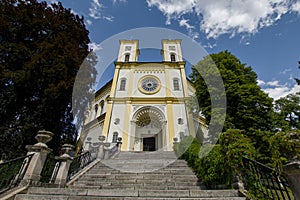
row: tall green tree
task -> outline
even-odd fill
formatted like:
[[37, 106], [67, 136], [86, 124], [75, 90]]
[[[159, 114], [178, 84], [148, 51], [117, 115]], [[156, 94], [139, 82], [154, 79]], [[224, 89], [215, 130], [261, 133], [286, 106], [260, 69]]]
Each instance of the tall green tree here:
[[211, 91], [217, 91], [220, 83], [212, 85], [208, 90], [207, 83], [203, 80], [212, 80], [215, 76], [215, 72], [206, 73], [206, 71], [203, 72], [203, 68], [209, 70], [216, 66], [220, 73], [223, 80], [225, 89], [227, 104], [226, 116], [224, 128], [225, 130], [230, 129], [235, 129], [248, 130], [252, 129], [269, 130], [271, 129], [272, 105], [273, 99], [268, 97], [257, 84], [257, 75], [251, 68], [241, 63], [239, 59], [227, 51], [226, 51], [215, 54], [212, 54], [206, 57], [193, 67], [193, 71], [190, 77], [196, 88], [196, 96], [198, 97], [199, 107], [209, 122], [212, 116], [211, 97]]
[[285, 130], [298, 129], [300, 129], [300, 102], [300, 93], [296, 93], [298, 94], [290, 94], [275, 101], [275, 105], [274, 105], [276, 113], [279, 115], [278, 120], [279, 124], [280, 123], [278, 128]]
[[[34, 138], [38, 130], [43, 129], [51, 131], [55, 134], [50, 147], [57, 151], [61, 144], [65, 142], [74, 143], [77, 137], [77, 133], [73, 122], [72, 107], [72, 94], [75, 78], [81, 64], [89, 53], [88, 46], [89, 41], [88, 32], [85, 27], [83, 18], [73, 14], [70, 9], [64, 8], [61, 3], [49, 5], [45, 2], [38, 2], [35, 0], [0, 0], [0, 92], [0, 156], [4, 153], [9, 157], [13, 157], [26, 152], [25, 145], [37, 143]], [[89, 89], [93, 84], [95, 80], [96, 71], [94, 67], [97, 57], [93, 56], [85, 63], [85, 68], [87, 73], [86, 80], [82, 80], [81, 89], [85, 94], [82, 98], [73, 103], [85, 105], [88, 100], [85, 96], [89, 96]], [[76, 120], [80, 123], [82, 120], [83, 110], [76, 110], [74, 114], [78, 116]]]

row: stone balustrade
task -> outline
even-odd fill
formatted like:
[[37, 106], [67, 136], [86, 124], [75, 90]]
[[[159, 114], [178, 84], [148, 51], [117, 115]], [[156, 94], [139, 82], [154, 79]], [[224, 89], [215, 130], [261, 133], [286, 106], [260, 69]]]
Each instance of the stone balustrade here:
[[[26, 171], [24, 169], [24, 176], [21, 182], [22, 185], [39, 185], [41, 177], [41, 173], [45, 164], [48, 154], [53, 151], [47, 146], [47, 142], [51, 141], [52, 137], [54, 134], [48, 131], [42, 130], [37, 133], [36, 137], [37, 143], [33, 145], [27, 145], [25, 149], [28, 149], [28, 155], [32, 155], [32, 158], [30, 162]], [[63, 154], [55, 159], [59, 165], [56, 165], [51, 177], [55, 179], [50, 181], [59, 187], [64, 187], [66, 184], [68, 179], [70, 167], [74, 159], [71, 155], [71, 152], [73, 152], [74, 146], [69, 144], [64, 144], [62, 147]], [[99, 141], [96, 145], [88, 141], [86, 143], [91, 151], [89, 154], [91, 158], [89, 161], [84, 160], [85, 164], [89, 164], [92, 159], [108, 159], [121, 150], [122, 138], [118, 138], [118, 143], [109, 143], [105, 142], [105, 136], [99, 136]], [[83, 154], [87, 152], [83, 152]]]

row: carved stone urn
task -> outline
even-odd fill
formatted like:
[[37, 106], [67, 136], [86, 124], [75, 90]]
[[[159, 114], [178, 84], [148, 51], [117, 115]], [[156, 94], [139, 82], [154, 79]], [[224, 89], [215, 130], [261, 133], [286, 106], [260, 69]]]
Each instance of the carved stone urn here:
[[72, 150], [73, 150], [74, 146], [70, 144], [64, 144], [61, 149], [62, 150], [64, 154], [68, 154], [69, 155]]
[[48, 142], [52, 140], [52, 136], [54, 135], [52, 132], [44, 130], [41, 130], [37, 132], [39, 133], [35, 136], [35, 139], [39, 142], [37, 143], [33, 146], [44, 147], [48, 148], [49, 147], [45, 144]]

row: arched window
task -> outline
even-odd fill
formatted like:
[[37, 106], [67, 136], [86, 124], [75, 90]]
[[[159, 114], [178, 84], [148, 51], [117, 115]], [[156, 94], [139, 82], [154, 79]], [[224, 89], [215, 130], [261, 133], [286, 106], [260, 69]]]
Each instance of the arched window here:
[[103, 113], [104, 103], [103, 99], [100, 103], [100, 115]]
[[125, 54], [125, 62], [129, 62], [130, 54]]
[[171, 62], [175, 62], [176, 60], [175, 54], [171, 53], [173, 54], [170, 54], [170, 56]]
[[176, 91], [180, 90], [179, 85], [179, 79], [178, 78], [174, 78], [173, 81], [173, 87], [175, 91]]
[[117, 143], [118, 136], [118, 132], [113, 132], [113, 136], [112, 143]]
[[125, 91], [126, 83], [126, 79], [121, 79], [120, 86], [120, 91]]
[[98, 104], [96, 104], [95, 107], [95, 116], [97, 116], [98, 108]]

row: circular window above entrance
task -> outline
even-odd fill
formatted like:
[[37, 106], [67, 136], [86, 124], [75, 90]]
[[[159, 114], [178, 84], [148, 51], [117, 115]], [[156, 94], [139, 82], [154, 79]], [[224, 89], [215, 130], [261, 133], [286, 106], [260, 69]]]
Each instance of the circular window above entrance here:
[[141, 92], [145, 94], [153, 94], [157, 93], [160, 89], [161, 85], [160, 86], [160, 81], [157, 77], [149, 75], [143, 77], [139, 80], [138, 87]]

